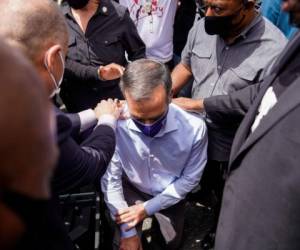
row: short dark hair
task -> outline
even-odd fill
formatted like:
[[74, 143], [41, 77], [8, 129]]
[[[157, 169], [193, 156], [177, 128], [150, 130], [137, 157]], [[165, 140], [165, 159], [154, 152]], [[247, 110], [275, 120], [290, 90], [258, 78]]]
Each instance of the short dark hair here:
[[134, 100], [139, 101], [143, 99], [147, 99], [151, 96], [153, 89], [162, 84], [166, 91], [167, 97], [170, 94], [172, 85], [171, 75], [167, 67], [162, 63], [153, 60], [147, 59], [139, 59], [129, 64], [126, 68], [124, 74], [121, 79], [120, 83], [120, 87], [123, 93], [128, 92]]

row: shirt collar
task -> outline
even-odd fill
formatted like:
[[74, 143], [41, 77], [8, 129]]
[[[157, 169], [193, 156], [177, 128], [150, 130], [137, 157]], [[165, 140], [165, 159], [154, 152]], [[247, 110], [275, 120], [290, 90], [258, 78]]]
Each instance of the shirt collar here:
[[[245, 27], [245, 29], [237, 36], [236, 37], [232, 43], [230, 45], [234, 44], [241, 39], [241, 38], [245, 40], [246, 39], [248, 34], [250, 33], [248, 32], [251, 32], [253, 27], [257, 25], [257, 24], [263, 20], [263, 18], [261, 14], [262, 13], [257, 13], [257, 15], [255, 17], [247, 27]], [[221, 39], [225, 44], [225, 41], [220, 36], [216, 36], [219, 38], [217, 39]]]
[[263, 19], [262, 15], [259, 13], [257, 13], [257, 14], [250, 24], [243, 30], [239, 36], [239, 37], [243, 37], [245, 40], [247, 37], [247, 35], [253, 27]]
[[[170, 132], [174, 131], [178, 129], [178, 126], [176, 120], [174, 107], [172, 105], [174, 104], [170, 104], [167, 116], [165, 125], [162, 128], [157, 135], [154, 136], [154, 138], [157, 137], [161, 137]], [[129, 130], [135, 131], [142, 134], [142, 133], [139, 129], [135, 124], [132, 119], [129, 118], [127, 121], [127, 126]], [[127, 109], [127, 108], [128, 107], [124, 108]]]
[[[110, 14], [111, 10], [110, 8], [111, 6], [109, 5], [107, 0], [101, 0], [98, 8], [95, 14], [96, 15], [101, 15], [108, 16]], [[62, 4], [62, 11], [63, 15], [67, 15], [72, 16], [71, 8], [70, 7], [67, 2], [66, 2]]]

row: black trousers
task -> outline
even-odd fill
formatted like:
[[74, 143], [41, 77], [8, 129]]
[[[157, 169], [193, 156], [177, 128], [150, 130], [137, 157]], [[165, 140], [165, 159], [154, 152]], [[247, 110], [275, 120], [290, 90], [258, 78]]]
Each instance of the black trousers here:
[[[166, 209], [160, 211], [154, 214], [153, 219], [157, 222], [159, 227], [159, 231], [153, 234], [161, 234], [164, 241], [163, 246], [159, 246], [154, 249], [167, 250], [175, 250], [179, 248], [182, 240], [184, 223], [185, 202], [184, 200]], [[129, 206], [147, 201], [153, 197], [140, 191], [134, 187], [127, 181], [123, 179], [123, 187], [124, 197], [127, 202]], [[116, 224], [113, 246], [113, 250], [119, 250], [120, 234], [119, 228]], [[142, 233], [142, 223], [140, 223], [136, 228], [139, 236], [141, 237]]]

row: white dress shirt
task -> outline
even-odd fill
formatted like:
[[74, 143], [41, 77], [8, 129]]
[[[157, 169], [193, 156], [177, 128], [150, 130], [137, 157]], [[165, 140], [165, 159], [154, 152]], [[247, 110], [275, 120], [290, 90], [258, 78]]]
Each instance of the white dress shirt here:
[[98, 120], [97, 118], [94, 111], [92, 109], [88, 109], [78, 113], [80, 120], [80, 132], [82, 132], [97, 124], [98, 125], [107, 125], [111, 127], [115, 130], [116, 124], [116, 119], [113, 115], [109, 114], [102, 115]]
[[259, 125], [261, 121], [269, 112], [275, 105], [277, 102], [277, 98], [272, 86], [268, 88], [262, 100], [258, 110], [258, 113], [253, 124], [251, 128], [251, 132], [253, 133]]
[[[184, 111], [174, 104], [170, 104], [165, 124], [156, 136], [152, 137], [145, 136], [137, 127], [134, 122], [130, 119], [119, 121], [117, 126], [116, 133], [117, 142], [115, 154], [105, 174], [102, 179], [102, 190], [105, 196], [105, 200], [113, 216], [119, 209], [129, 207], [124, 198], [122, 184], [122, 174], [127, 177], [132, 185], [142, 192], [154, 197], [144, 203], [145, 209], [148, 215], [152, 215], [160, 210], [165, 209], [175, 204], [181, 200], [199, 183], [207, 158], [207, 133], [205, 123], [201, 117], [195, 115]], [[121, 226], [121, 237], [129, 237], [135, 235], [136, 231], [135, 228], [125, 233], [126, 223]]]

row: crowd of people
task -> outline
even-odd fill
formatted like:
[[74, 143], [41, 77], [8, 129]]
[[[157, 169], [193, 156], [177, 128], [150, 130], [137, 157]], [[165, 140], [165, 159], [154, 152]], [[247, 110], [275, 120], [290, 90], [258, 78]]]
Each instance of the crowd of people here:
[[109, 249], [122, 250], [147, 250], [147, 241], [143, 240], [142, 222], [151, 217], [157, 224], [153, 233], [163, 239], [153, 249], [180, 249], [183, 240], [186, 200], [187, 195], [200, 187], [199, 196], [214, 194], [217, 201], [213, 206], [215, 223], [203, 243], [205, 249], [227, 250], [278, 249], [300, 250], [300, 132], [300, 67], [298, 54], [300, 50], [300, 0], [267, 1], [243, 0], [119, 0], [67, 0], [58, 2], [51, 0], [1, 0], [0, 5], [0, 69], [2, 76], [0, 107], [3, 115], [0, 125], [2, 135], [0, 166], [0, 250], [24, 249], [69, 250], [78, 249], [68, 234], [59, 200], [60, 195], [74, 193], [86, 186], [101, 193], [106, 205], [107, 232], [111, 233]]

